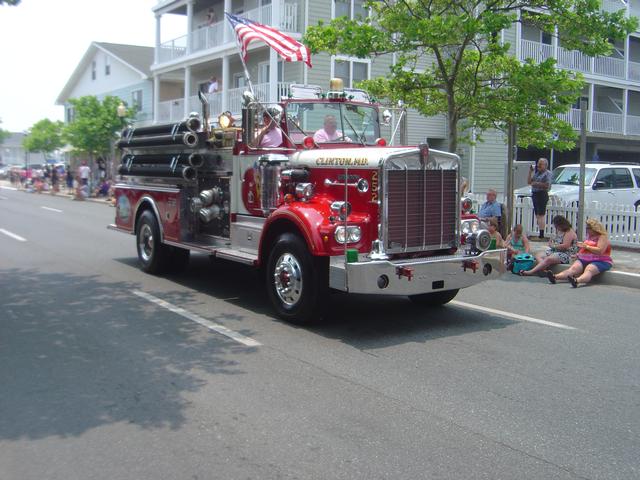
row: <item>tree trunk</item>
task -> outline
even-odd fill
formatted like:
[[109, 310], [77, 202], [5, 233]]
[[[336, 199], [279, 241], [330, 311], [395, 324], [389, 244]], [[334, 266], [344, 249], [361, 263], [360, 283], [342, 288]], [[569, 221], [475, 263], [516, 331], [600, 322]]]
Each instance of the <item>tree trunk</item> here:
[[457, 127], [458, 119], [455, 110], [454, 106], [450, 99], [447, 119], [448, 125], [448, 148], [451, 153], [456, 153], [458, 140], [458, 134]]

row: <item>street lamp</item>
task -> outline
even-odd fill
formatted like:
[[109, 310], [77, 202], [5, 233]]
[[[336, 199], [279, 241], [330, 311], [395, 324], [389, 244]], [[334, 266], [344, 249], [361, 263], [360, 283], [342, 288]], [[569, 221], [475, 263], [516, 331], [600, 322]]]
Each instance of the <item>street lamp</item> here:
[[124, 124], [124, 120], [127, 115], [127, 109], [123, 102], [121, 101], [118, 106], [117, 109], [117, 115], [120, 119], [122, 124], [123, 122]]

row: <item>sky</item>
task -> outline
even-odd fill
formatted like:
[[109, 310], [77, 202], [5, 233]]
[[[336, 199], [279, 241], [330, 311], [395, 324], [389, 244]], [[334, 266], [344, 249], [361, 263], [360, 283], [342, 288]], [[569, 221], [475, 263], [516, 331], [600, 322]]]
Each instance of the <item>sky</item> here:
[[[24, 132], [40, 119], [63, 120], [63, 106], [55, 106], [55, 101], [90, 45], [92, 41], [151, 46], [155, 44], [155, 17], [151, 10], [159, 0], [22, 0], [18, 7], [0, 6], [0, 121], [0, 128], [13, 132]], [[184, 35], [186, 31], [183, 20], [174, 16], [163, 16], [161, 29], [163, 42]]]

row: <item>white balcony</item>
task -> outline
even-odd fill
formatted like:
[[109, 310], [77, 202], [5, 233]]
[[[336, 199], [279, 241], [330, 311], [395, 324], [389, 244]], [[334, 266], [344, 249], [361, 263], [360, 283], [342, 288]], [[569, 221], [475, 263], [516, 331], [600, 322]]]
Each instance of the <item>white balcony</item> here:
[[[200, 52], [224, 45], [235, 45], [235, 39], [230, 33], [225, 44], [224, 28], [229, 28], [228, 22], [224, 20], [207, 27], [198, 28], [191, 32], [190, 54]], [[159, 63], [165, 63], [187, 55], [188, 36], [186, 35], [161, 44], [159, 51]], [[299, 3], [283, 2], [280, 5], [280, 31], [300, 33], [299, 20]], [[273, 25], [273, 4], [245, 11], [242, 16], [266, 25]]]
[[[599, 75], [611, 78], [625, 79], [625, 60], [620, 58], [601, 56], [591, 57], [575, 50], [569, 50], [558, 46], [556, 62], [558, 67], [569, 70]], [[554, 49], [552, 45], [522, 39], [521, 42], [521, 61], [529, 58], [538, 63], [550, 58], [554, 58]], [[632, 80], [640, 81], [640, 63], [628, 62], [628, 66], [627, 79]]]
[[[226, 110], [230, 111], [235, 117], [239, 117], [241, 112], [242, 104], [242, 93], [248, 89], [248, 87], [232, 88], [226, 92], [227, 98], [223, 99], [224, 92], [219, 92], [212, 94], [206, 94], [210, 105], [210, 111], [213, 119], [223, 111], [223, 100], [226, 100]], [[184, 98], [161, 102], [159, 103], [158, 116], [157, 121], [161, 123], [179, 121], [185, 118]], [[283, 98], [288, 96], [290, 83], [288, 82], [279, 82], [277, 88], [277, 99], [269, 100], [270, 83], [266, 83], [254, 84], [254, 93], [257, 99], [265, 103], [276, 102]], [[201, 104], [197, 95], [188, 98], [188, 112], [201, 112]]]

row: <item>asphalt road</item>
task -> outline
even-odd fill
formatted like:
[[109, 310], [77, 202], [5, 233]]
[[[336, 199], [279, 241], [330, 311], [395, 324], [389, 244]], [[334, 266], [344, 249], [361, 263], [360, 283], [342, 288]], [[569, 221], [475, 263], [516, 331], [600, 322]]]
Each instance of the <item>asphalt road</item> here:
[[599, 479], [640, 478], [640, 361], [637, 290], [600, 285], [576, 289], [511, 275], [462, 291], [453, 304], [429, 310], [416, 308], [406, 299], [332, 295], [332, 318], [324, 325], [304, 329], [274, 319], [262, 287], [252, 269], [194, 254], [189, 270], [178, 276], [152, 277], [137, 270], [134, 238], [104, 228], [113, 221], [114, 209], [106, 205], [0, 189], [0, 480], [51, 479]]

